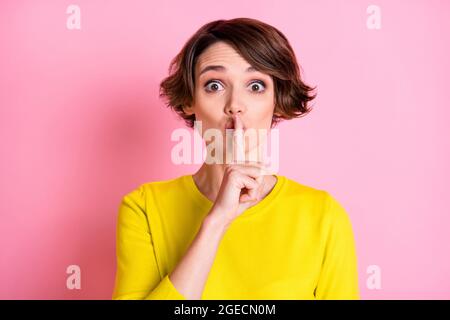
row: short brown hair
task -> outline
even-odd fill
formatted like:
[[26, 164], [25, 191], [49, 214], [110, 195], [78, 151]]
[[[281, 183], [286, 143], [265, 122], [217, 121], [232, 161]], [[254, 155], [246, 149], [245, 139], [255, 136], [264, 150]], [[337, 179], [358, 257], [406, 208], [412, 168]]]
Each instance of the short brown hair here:
[[187, 115], [184, 111], [183, 106], [189, 106], [194, 103], [195, 77], [195, 65], [200, 54], [209, 46], [219, 41], [223, 41], [230, 45], [257, 70], [272, 76], [274, 84], [275, 106], [272, 127], [282, 119], [290, 119], [303, 116], [312, 111], [308, 103], [317, 96], [310, 92], [316, 89], [305, 84], [301, 79], [300, 71], [295, 54], [287, 39], [279, 30], [261, 21], [249, 18], [237, 18], [228, 20], [216, 20], [203, 25], [186, 43], [182, 49], [170, 63], [169, 76], [160, 83], [160, 91], [159, 96], [167, 99], [166, 106], [171, 108], [184, 119], [187, 125], [193, 129], [196, 114]]

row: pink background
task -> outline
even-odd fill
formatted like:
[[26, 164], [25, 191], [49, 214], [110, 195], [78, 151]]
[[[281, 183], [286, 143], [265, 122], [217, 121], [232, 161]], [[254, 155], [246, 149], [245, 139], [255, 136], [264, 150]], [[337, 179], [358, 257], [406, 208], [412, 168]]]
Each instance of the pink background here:
[[[123, 195], [142, 183], [194, 172], [199, 165], [175, 166], [170, 161], [171, 131], [184, 125], [158, 98], [158, 84], [166, 76], [169, 63], [185, 42], [201, 25], [212, 20], [247, 16], [262, 20], [280, 29], [291, 42], [308, 83], [319, 87], [314, 110], [309, 116], [280, 124], [280, 173], [299, 182], [334, 193], [347, 210], [353, 223], [357, 246], [361, 295], [363, 299], [413, 299], [450, 298], [449, 213], [450, 146], [449, 105], [450, 89], [449, 1], [225, 1], [13, 1], [0, 2], [0, 135], [1, 139], [0, 176], [0, 298], [77, 299], [111, 299], [115, 270], [115, 228], [118, 205]], [[81, 290], [66, 289], [66, 267], [72, 264], [81, 266]], [[81, 30], [66, 29], [66, 9], [72, 3], [81, 8]], [[371, 3], [381, 7], [381, 30], [368, 30], [366, 9]], [[366, 284], [370, 264], [381, 267], [381, 289], [370, 290]]]

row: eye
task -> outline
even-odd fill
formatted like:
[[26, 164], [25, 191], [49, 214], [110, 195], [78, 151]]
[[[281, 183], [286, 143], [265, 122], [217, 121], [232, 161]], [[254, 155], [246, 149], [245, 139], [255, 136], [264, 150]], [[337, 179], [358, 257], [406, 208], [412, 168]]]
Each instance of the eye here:
[[[251, 91], [258, 94], [263, 93], [265, 92], [266, 86], [264, 82], [265, 81], [258, 80], [254, 80], [249, 86], [251, 87]], [[210, 80], [205, 84], [205, 88], [208, 93], [219, 91], [221, 91], [220, 87], [222, 86], [223, 87], [221, 83], [217, 80]]]
[[[260, 80], [256, 80], [250, 84], [251, 87], [253, 92], [258, 93], [262, 93], [264, 92], [266, 87], [264, 82]], [[258, 87], [261, 87], [262, 89], [258, 91]], [[252, 89], [256, 88], [256, 91]]]
[[220, 86], [221, 86], [220, 82], [219, 82], [215, 80], [210, 80], [212, 81], [208, 81], [205, 86], [207, 92], [211, 92], [220, 91], [217, 89], [219, 85]]

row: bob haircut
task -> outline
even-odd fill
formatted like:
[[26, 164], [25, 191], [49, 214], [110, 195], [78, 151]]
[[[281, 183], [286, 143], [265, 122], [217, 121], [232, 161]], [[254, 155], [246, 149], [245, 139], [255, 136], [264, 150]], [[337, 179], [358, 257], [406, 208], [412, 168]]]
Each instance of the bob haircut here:
[[185, 114], [183, 107], [194, 105], [195, 89], [195, 68], [198, 57], [204, 50], [214, 43], [222, 41], [230, 45], [251, 65], [257, 70], [271, 76], [274, 84], [275, 107], [271, 125], [272, 129], [281, 119], [287, 120], [303, 116], [310, 112], [312, 108], [307, 103], [317, 96], [310, 92], [316, 89], [308, 86], [301, 79], [300, 70], [293, 50], [286, 37], [277, 29], [261, 21], [249, 18], [236, 18], [228, 20], [216, 20], [203, 25], [186, 43], [182, 49], [171, 62], [169, 68], [169, 76], [160, 83], [159, 98], [164, 97], [166, 101], [166, 106], [172, 108], [185, 122], [188, 127], [194, 128], [195, 114]]

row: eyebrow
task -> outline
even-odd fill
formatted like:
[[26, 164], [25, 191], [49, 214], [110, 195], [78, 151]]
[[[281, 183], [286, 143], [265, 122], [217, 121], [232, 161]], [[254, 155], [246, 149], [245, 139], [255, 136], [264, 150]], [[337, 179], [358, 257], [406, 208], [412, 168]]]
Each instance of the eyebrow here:
[[[224, 66], [218, 65], [210, 65], [206, 67], [199, 73], [199, 76], [208, 71], [212, 70], [222, 72], [226, 71], [226, 69]], [[251, 66], [247, 68], [245, 72], [256, 72], [257, 70], [252, 66]]]

